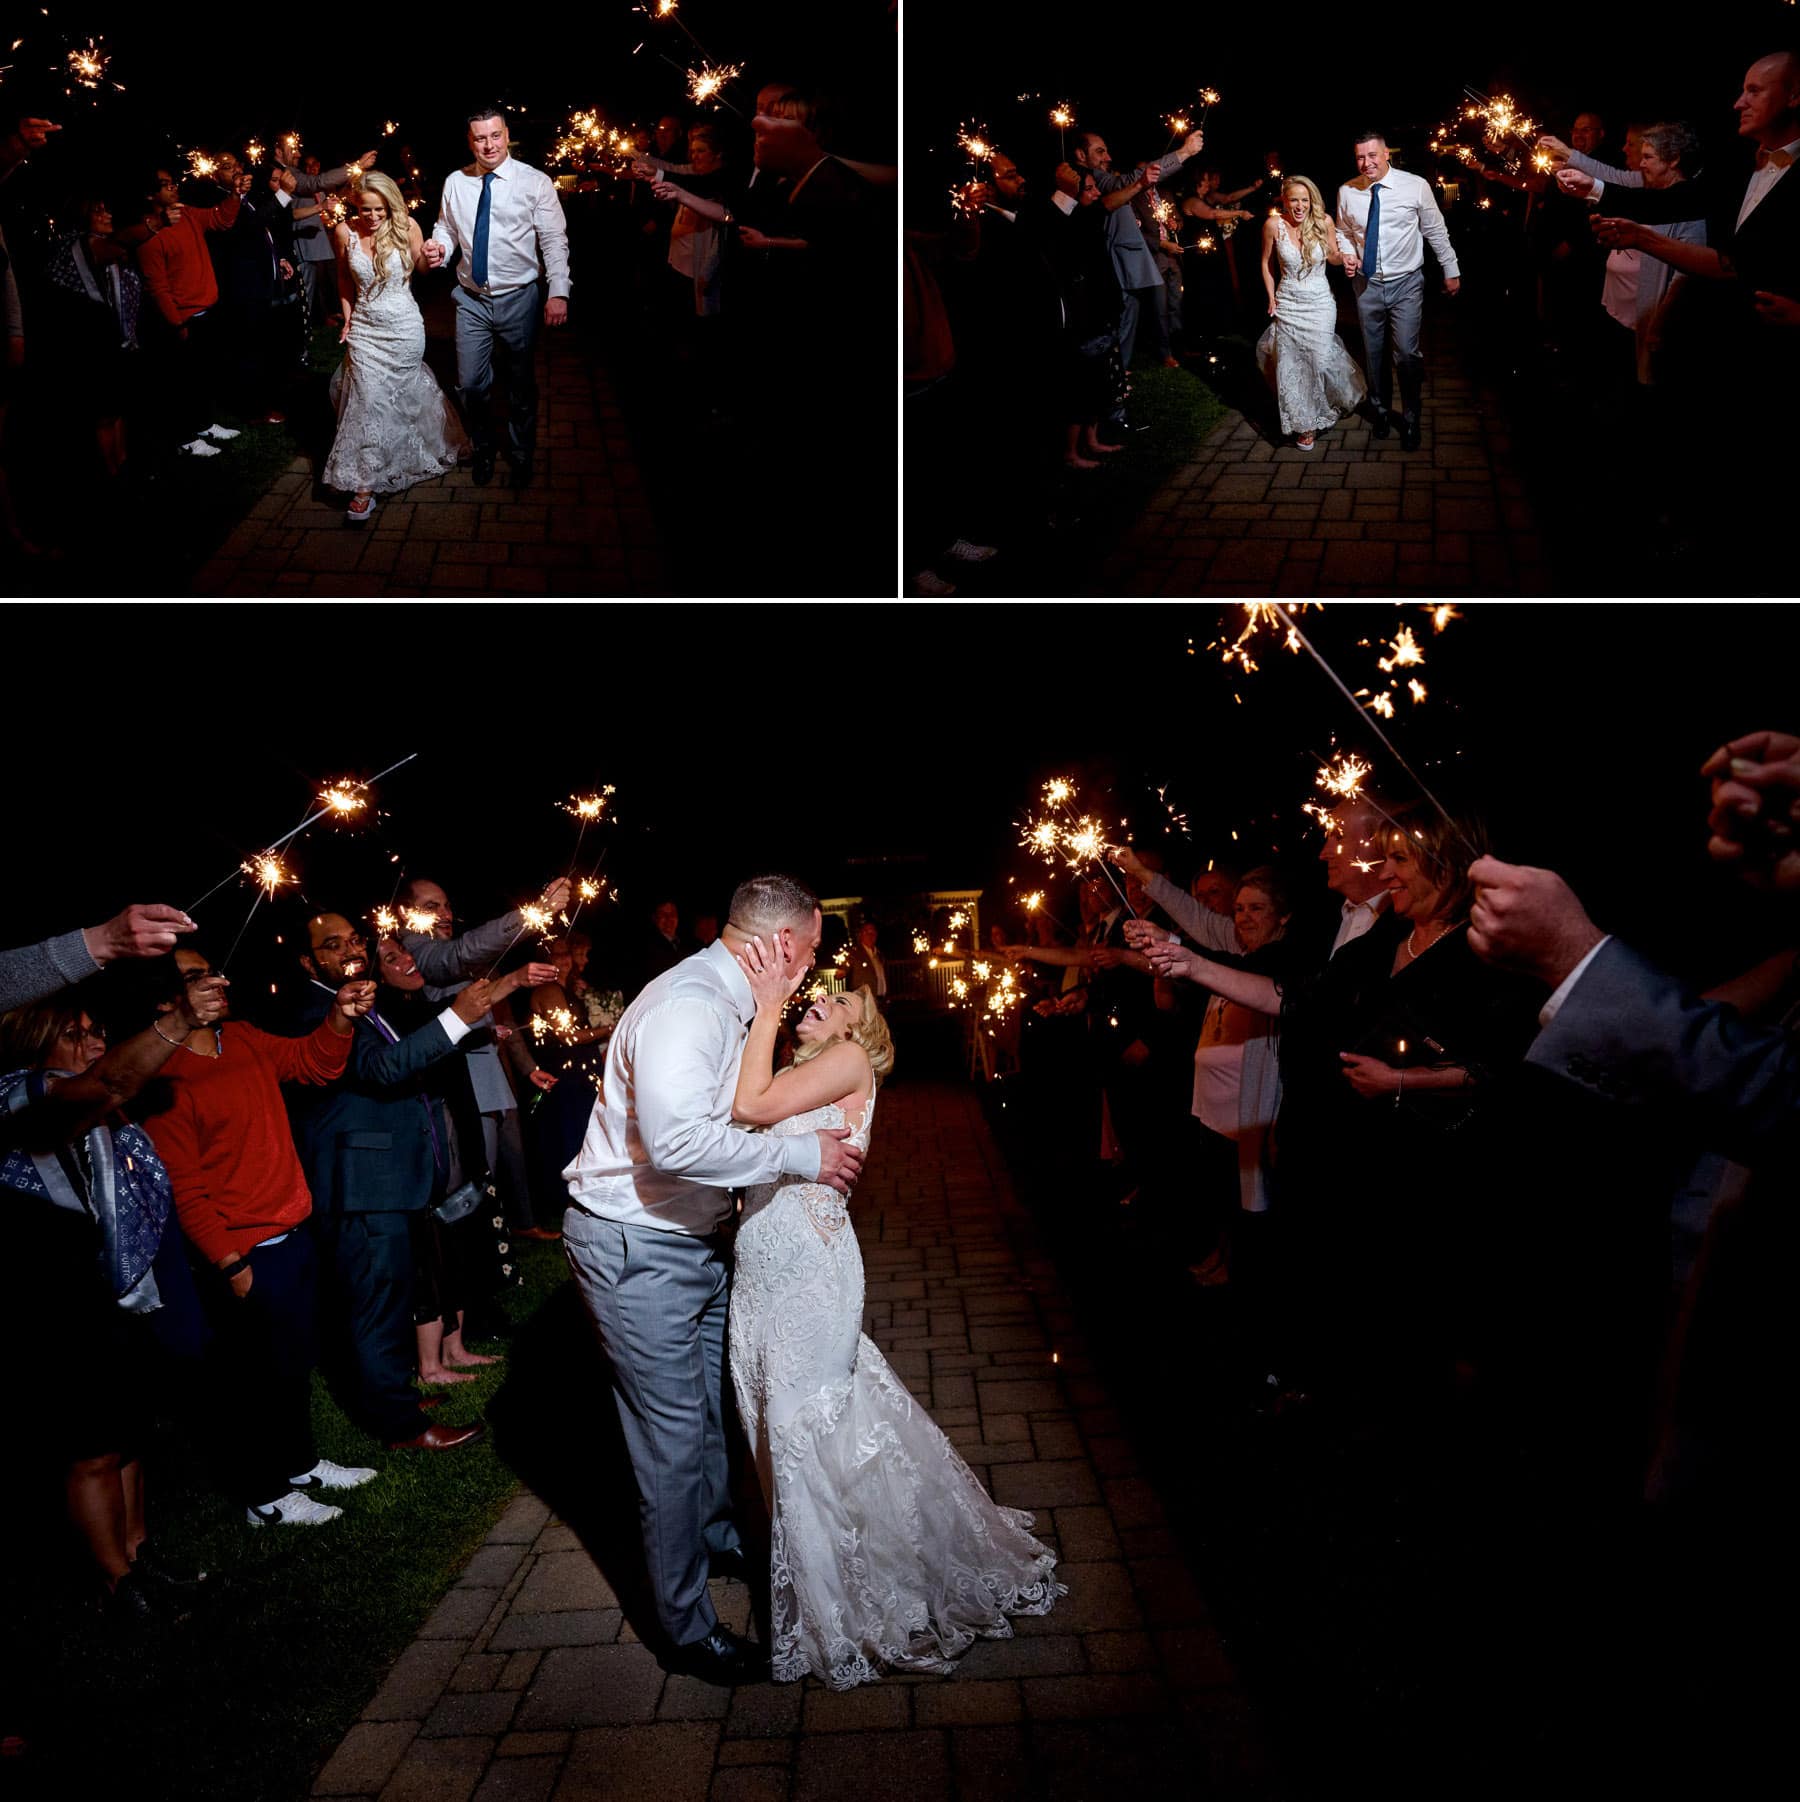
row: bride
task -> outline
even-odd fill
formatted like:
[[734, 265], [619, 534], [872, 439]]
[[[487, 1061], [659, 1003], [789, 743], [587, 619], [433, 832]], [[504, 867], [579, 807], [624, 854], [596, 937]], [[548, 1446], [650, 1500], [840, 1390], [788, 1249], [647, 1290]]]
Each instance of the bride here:
[[323, 473], [325, 485], [355, 496], [346, 514], [351, 524], [364, 525], [374, 512], [374, 493], [394, 493], [447, 472], [468, 452], [468, 440], [454, 409], [424, 361], [424, 321], [409, 286], [413, 271], [423, 265], [422, 235], [391, 178], [372, 170], [362, 175], [354, 223], [341, 223], [333, 229], [346, 356], [331, 381], [330, 395], [338, 416], [337, 433]]
[[[1031, 1536], [1032, 1515], [997, 1506], [861, 1329], [864, 1267], [843, 1199], [831, 1188], [789, 1177], [748, 1191], [738, 1231], [729, 1320], [730, 1366], [740, 1414], [756, 1459], [771, 1522], [772, 1674], [777, 1682], [815, 1675], [836, 1691], [874, 1680], [886, 1669], [946, 1674], [976, 1637], [1010, 1638], [1009, 1614], [1044, 1615], [1066, 1589], [1054, 1579], [1055, 1554]], [[733, 1118], [787, 1136], [842, 1126], [866, 1150], [880, 1081], [893, 1066], [892, 1042], [870, 989], [816, 999], [798, 1023], [793, 1061], [777, 1074], [772, 1065], [781, 1008], [799, 982], [758, 939], [738, 956], [757, 1003], [733, 1100]]]
[[[1289, 176], [1282, 185], [1282, 207], [1264, 223], [1261, 270], [1272, 323], [1257, 345], [1258, 364], [1276, 394], [1282, 432], [1294, 434], [1297, 448], [1310, 451], [1318, 431], [1328, 429], [1365, 399], [1367, 383], [1336, 334], [1337, 311], [1326, 266], [1343, 262], [1333, 222], [1313, 181], [1303, 176]], [[1280, 265], [1279, 293], [1272, 272], [1272, 262]]]

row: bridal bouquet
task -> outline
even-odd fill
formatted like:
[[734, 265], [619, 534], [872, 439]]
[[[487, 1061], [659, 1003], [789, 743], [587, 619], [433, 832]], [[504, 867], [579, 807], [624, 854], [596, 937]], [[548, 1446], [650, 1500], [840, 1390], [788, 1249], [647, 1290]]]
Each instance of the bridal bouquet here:
[[589, 1027], [605, 1029], [609, 1034], [617, 1024], [626, 1008], [623, 993], [619, 989], [599, 990], [589, 988], [583, 992], [582, 999], [587, 1010]]

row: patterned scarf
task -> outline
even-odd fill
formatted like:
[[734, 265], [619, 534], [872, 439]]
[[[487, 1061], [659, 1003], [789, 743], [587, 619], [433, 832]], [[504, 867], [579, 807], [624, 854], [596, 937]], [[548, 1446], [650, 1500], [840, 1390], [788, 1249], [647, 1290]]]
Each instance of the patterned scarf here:
[[[101, 1123], [77, 1141], [35, 1153], [14, 1147], [0, 1159], [0, 1186], [85, 1214], [99, 1227], [101, 1272], [118, 1304], [129, 1312], [148, 1313], [162, 1305], [151, 1269], [171, 1211], [172, 1193], [169, 1177], [148, 1135], [137, 1125], [122, 1120], [117, 1126]], [[17, 1114], [42, 1101], [47, 1085], [44, 1072], [26, 1070], [0, 1076], [0, 1110]]]

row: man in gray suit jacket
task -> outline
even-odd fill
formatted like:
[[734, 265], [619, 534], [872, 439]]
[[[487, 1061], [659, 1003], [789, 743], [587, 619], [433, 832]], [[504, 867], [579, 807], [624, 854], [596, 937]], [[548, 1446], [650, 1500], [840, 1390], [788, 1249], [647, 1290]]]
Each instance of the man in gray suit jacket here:
[[[499, 1057], [501, 1026], [489, 1013], [478, 1020], [462, 1048], [481, 1118], [485, 1151], [511, 1230], [536, 1239], [561, 1236], [534, 1223], [517, 1098]], [[423, 877], [408, 881], [398, 899], [408, 907], [432, 914], [435, 923], [429, 932], [406, 929], [399, 936], [425, 979], [428, 1000], [445, 1003], [519, 941], [525, 928], [516, 909], [454, 938], [455, 917], [443, 886]], [[546, 894], [544, 904], [554, 914], [565, 910], [572, 893], [567, 879], [559, 879]], [[555, 980], [554, 968], [546, 964], [528, 979], [535, 984]], [[528, 1050], [520, 1046], [531, 1081], [539, 1074]]]
[[[1171, 175], [1203, 148], [1203, 133], [1191, 131], [1177, 150], [1130, 172], [1114, 171], [1106, 143], [1096, 131], [1077, 132], [1071, 153], [1076, 167], [1092, 172], [1106, 213], [1106, 244], [1123, 299], [1117, 335], [1122, 365], [1128, 376], [1141, 306], [1159, 303], [1164, 282], [1131, 204], [1147, 188]], [[1111, 424], [1123, 428], [1125, 415], [1121, 404], [1109, 417]]]

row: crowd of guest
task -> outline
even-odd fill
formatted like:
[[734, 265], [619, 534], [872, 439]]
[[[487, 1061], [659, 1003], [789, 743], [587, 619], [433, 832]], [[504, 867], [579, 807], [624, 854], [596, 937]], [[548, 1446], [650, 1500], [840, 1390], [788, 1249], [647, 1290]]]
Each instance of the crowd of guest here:
[[[394, 1455], [453, 1453], [483, 1436], [480, 1421], [448, 1426], [430, 1411], [499, 1355], [520, 1240], [559, 1241], [567, 1168], [589, 1123], [610, 1037], [631, 994], [691, 948], [673, 900], [652, 905], [633, 930], [606, 933], [608, 971], [591, 968], [595, 938], [578, 927], [541, 941], [514, 911], [466, 928], [442, 883], [410, 877], [378, 925], [329, 908], [306, 910], [277, 935], [292, 963], [263, 1023], [240, 1018], [230, 975], [189, 917], [168, 906], [136, 905], [105, 924], [0, 955], [0, 1189], [4, 1189], [21, 1327], [43, 1351], [44, 1377], [20, 1397], [22, 1471], [57, 1484], [106, 1614], [124, 1630], [192, 1613], [204, 1585], [159, 1552], [146, 1491], [161, 1428], [173, 1421], [204, 1451], [218, 1487], [252, 1528], [326, 1527], [379, 1471], [322, 1457], [311, 1426], [315, 1368], [352, 1422]], [[544, 905], [565, 911], [571, 885], [559, 880]]]
[[[1740, 1723], [1768, 1697], [1740, 1635], [1762, 1565], [1791, 1351], [1774, 1287], [1789, 1270], [1786, 1169], [1795, 1105], [1797, 975], [1792, 947], [1699, 996], [1595, 924], [1561, 876], [1496, 858], [1479, 814], [1363, 793], [1334, 805], [1312, 869], [1210, 860], [1176, 873], [1154, 851], [1124, 847], [1079, 887], [1079, 919], [998, 951], [1034, 978], [1009, 1106], [1084, 1242], [1115, 1209], [1119, 1232], [1229, 1329], [1214, 1341], [1228, 1367], [1192, 1373], [1248, 1429], [1365, 1439], [1391, 1458], [1434, 1460], [1470, 1443], [1514, 1545], [1581, 1561], [1609, 1636], [1644, 1608], [1659, 1681], [1696, 1686]], [[1758, 888], [1800, 893], [1800, 738], [1757, 732], [1710, 759], [1712, 854]]]
[[[1202, 134], [1112, 147], [1102, 132], [1079, 120], [1038, 161], [993, 149], [974, 178], [910, 219], [904, 249], [906, 415], [910, 441], [905, 567], [914, 592], [938, 597], [987, 580], [982, 564], [1041, 562], [1080, 526], [1082, 507], [1102, 504], [1093, 471], [1130, 455], [1144, 416], [1130, 404], [1133, 382], [1160, 365], [1219, 383], [1275, 312], [1258, 265], [1271, 254], [1261, 230], [1298, 174], [1279, 149], [1223, 175]], [[1534, 399], [1570, 394], [1598, 441], [1654, 445], [1658, 475], [1647, 484], [1635, 464], [1614, 491], [1582, 493], [1612, 530], [1675, 557], [1713, 548], [1704, 522], [1742, 486], [1767, 434], [1767, 402], [1800, 374], [1800, 187], [1786, 173], [1800, 143], [1800, 55], [1783, 51], [1752, 62], [1739, 94], [1695, 93], [1684, 116], [1650, 115], [1621, 128], [1590, 109], [1532, 144], [1486, 145], [1462, 159], [1452, 145], [1392, 140], [1392, 162], [1427, 176], [1461, 253], [1472, 253], [1471, 302], [1484, 327], [1476, 350], [1499, 381], [1527, 370]], [[1355, 268], [1335, 274], [1340, 330], [1356, 346]], [[1348, 142], [1340, 169], [1312, 172], [1326, 204], [1351, 173]], [[1252, 414], [1270, 413], [1253, 381], [1228, 397]]]

